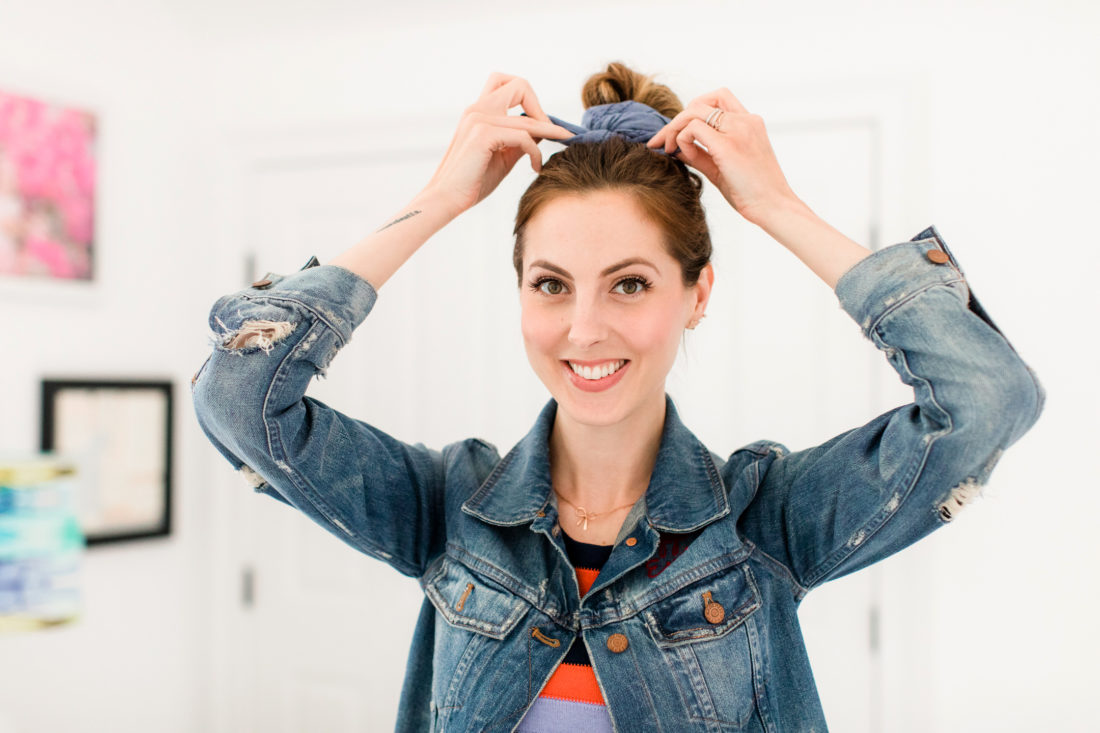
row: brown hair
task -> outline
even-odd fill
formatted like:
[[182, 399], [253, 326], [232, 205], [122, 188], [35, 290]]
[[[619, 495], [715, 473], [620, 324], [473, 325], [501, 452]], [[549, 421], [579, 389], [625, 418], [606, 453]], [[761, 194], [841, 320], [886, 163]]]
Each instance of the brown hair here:
[[[662, 229], [668, 251], [680, 263], [685, 286], [695, 285], [703, 267], [709, 262], [712, 250], [709, 232], [700, 198], [703, 186], [702, 178], [682, 161], [613, 134], [603, 141], [570, 145], [549, 157], [539, 174], [520, 198], [515, 221], [513, 263], [521, 285], [525, 227], [535, 213], [556, 196], [604, 190], [619, 190], [632, 194], [654, 223]], [[682, 110], [684, 105], [666, 85], [658, 84], [618, 62], [611, 62], [605, 71], [592, 75], [585, 83], [581, 96], [586, 107], [631, 100], [647, 104], [671, 119]]]

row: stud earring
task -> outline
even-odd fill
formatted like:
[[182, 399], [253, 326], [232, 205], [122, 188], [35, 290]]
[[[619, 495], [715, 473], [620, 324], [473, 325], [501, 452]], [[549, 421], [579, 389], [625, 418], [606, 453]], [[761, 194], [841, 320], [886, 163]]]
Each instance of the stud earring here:
[[694, 319], [687, 324], [686, 328], [693, 330], [698, 326], [702, 319], [706, 317], [706, 313], [699, 315], [699, 317]]

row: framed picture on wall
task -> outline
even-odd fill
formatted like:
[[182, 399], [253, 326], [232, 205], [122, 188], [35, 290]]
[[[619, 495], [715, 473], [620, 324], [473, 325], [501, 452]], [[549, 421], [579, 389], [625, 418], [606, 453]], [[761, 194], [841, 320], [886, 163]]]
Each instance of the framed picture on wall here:
[[97, 116], [92, 112], [82, 108], [0, 89], [0, 281], [27, 280], [37, 282], [91, 282], [94, 276], [97, 182]]
[[43, 379], [42, 383], [41, 448], [73, 460], [82, 474], [81, 493], [77, 500], [79, 521], [88, 545], [169, 535], [171, 524], [172, 427], [172, 383], [167, 381], [116, 380], [112, 381]]

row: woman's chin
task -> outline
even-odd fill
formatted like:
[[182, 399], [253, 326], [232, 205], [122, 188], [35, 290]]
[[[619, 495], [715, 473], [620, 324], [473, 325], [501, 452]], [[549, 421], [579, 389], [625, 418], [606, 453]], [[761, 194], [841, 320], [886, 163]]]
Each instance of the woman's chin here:
[[[543, 380], [558, 405], [558, 411], [574, 423], [591, 427], [607, 427], [620, 423], [640, 407], [635, 381], [640, 373], [633, 369], [633, 361], [626, 359], [626, 364], [608, 377], [595, 380], [584, 380], [582, 376], [577, 374], [564, 362], [560, 362], [552, 378]], [[663, 406], [663, 389], [661, 395]]]
[[559, 412], [564, 412], [572, 422], [593, 427], [605, 427], [621, 422], [630, 411], [627, 391], [618, 389], [599, 392], [588, 392], [580, 390], [569, 384], [559, 387], [558, 393], [553, 395], [558, 405]]

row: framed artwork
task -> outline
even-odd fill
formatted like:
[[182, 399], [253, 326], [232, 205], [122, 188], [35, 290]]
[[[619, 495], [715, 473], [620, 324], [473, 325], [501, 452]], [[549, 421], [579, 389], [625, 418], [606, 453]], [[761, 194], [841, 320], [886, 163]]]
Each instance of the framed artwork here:
[[97, 128], [96, 117], [90, 112], [0, 90], [0, 280], [91, 281], [93, 277], [97, 159], [96, 154]]
[[61, 380], [43, 379], [42, 384], [41, 448], [73, 461], [82, 475], [81, 494], [77, 498], [77, 516], [88, 545], [170, 535], [171, 519], [172, 434], [172, 383], [167, 381], [133, 381]]

